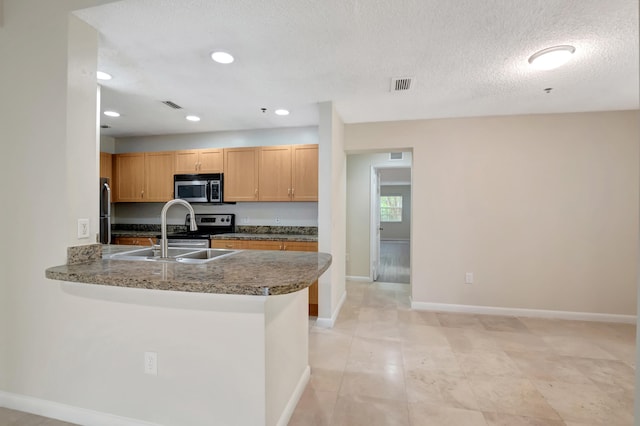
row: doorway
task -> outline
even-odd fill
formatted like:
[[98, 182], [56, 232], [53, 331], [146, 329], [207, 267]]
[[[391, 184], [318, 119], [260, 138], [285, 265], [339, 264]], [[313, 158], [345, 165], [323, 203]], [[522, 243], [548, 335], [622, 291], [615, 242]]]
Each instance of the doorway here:
[[380, 282], [410, 284], [410, 276], [411, 194], [411, 167], [394, 167], [386, 165], [384, 166], [373, 166], [371, 171], [372, 183], [371, 210], [372, 216], [371, 225], [372, 276], [373, 281]]

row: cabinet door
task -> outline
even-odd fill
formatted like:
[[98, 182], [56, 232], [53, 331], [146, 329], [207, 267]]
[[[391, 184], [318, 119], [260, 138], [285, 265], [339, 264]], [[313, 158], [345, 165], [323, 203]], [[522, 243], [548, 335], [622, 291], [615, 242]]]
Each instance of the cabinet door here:
[[145, 192], [142, 201], [149, 202], [166, 202], [173, 198], [174, 152], [149, 152], [145, 154]]
[[283, 250], [292, 251], [300, 251], [313, 252], [317, 252], [318, 243], [316, 242], [288, 242], [284, 241]]
[[[284, 242], [283, 249], [289, 251], [299, 251], [318, 252], [318, 242]], [[318, 316], [318, 281], [315, 281], [309, 288], [309, 315], [314, 316]]]
[[113, 187], [113, 177], [112, 168], [113, 170], [112, 154], [104, 152], [100, 152], [100, 178], [109, 178], [109, 184]]
[[231, 148], [229, 149], [224, 149], [224, 201], [258, 201], [258, 156], [259, 148]]
[[119, 245], [129, 245], [150, 246], [156, 244], [157, 240], [156, 238], [134, 237], [114, 237], [114, 244]]
[[268, 146], [260, 148], [259, 175], [259, 201], [291, 201], [291, 170], [291, 146]]
[[230, 249], [247, 249], [245, 240], [231, 240], [217, 239], [213, 239], [210, 244], [211, 248]]
[[250, 240], [246, 242], [246, 249], [255, 250], [283, 250], [283, 243], [280, 241]]
[[111, 185], [114, 190], [114, 202], [138, 202], [142, 200], [144, 194], [145, 172], [145, 157], [144, 153], [130, 153], [126, 154], [115, 154], [115, 173], [114, 180], [115, 185]]
[[292, 145], [292, 154], [292, 201], [318, 201], [318, 145]]
[[199, 151], [199, 155], [198, 170], [199, 173], [222, 173], [224, 169], [224, 162], [223, 149], [204, 149]]
[[175, 152], [175, 164], [174, 169], [176, 174], [190, 174], [197, 173], [198, 169], [199, 159], [199, 154], [198, 150], [183, 150]]

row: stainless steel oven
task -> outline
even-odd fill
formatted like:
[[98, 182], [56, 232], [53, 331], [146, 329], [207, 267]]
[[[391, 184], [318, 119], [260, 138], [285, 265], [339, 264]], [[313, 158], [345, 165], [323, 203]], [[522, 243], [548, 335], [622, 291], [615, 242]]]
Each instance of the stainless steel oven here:
[[193, 203], [223, 203], [223, 173], [216, 173], [214, 174], [190, 174], [174, 175], [174, 197], [180, 199]]
[[[198, 231], [188, 231], [169, 234], [167, 237], [169, 247], [209, 248], [210, 244], [210, 239], [212, 235], [216, 235], [235, 232], [235, 214], [196, 214], [196, 223], [198, 226]], [[190, 216], [188, 213], [185, 219], [185, 224], [190, 223]]]

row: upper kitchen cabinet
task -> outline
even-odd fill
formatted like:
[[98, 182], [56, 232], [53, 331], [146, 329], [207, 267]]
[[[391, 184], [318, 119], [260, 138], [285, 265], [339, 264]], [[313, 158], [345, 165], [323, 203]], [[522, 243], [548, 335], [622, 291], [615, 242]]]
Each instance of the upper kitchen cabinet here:
[[283, 146], [266, 146], [260, 148], [259, 175], [259, 201], [317, 201], [318, 195], [318, 145], [285, 145]]
[[113, 185], [113, 167], [112, 154], [104, 152], [100, 152], [100, 177], [109, 179], [110, 185]]
[[292, 145], [292, 186], [291, 201], [318, 201], [318, 144], [311, 145]]
[[290, 201], [292, 192], [292, 151], [291, 146], [266, 146], [260, 148], [259, 159], [259, 195], [258, 199], [261, 201]]
[[224, 201], [258, 201], [259, 163], [259, 158], [260, 148], [250, 148], [224, 148]]
[[115, 187], [114, 202], [166, 202], [173, 198], [174, 152], [146, 152], [144, 153], [134, 153], [118, 154], [114, 155], [115, 165]]
[[183, 150], [175, 152], [175, 174], [181, 174], [206, 173], [222, 173], [224, 168], [224, 158], [223, 149], [199, 149], [195, 150]]

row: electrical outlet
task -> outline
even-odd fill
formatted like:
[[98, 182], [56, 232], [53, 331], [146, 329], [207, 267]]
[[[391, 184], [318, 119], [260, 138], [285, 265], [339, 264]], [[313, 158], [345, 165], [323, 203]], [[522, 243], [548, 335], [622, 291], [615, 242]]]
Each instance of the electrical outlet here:
[[154, 375], [158, 375], [157, 368], [157, 352], [144, 352], [144, 370], [145, 374]]
[[89, 219], [83, 219], [85, 218], [81, 219], [77, 219], [77, 238], [89, 238], [90, 234], [90, 232]]
[[279, 222], [281, 221], [279, 216], [276, 216], [275, 219], [275, 223], [277, 224], [281, 223]]
[[468, 284], [473, 284], [473, 273], [471, 272], [467, 272], [465, 275], [465, 283]]

